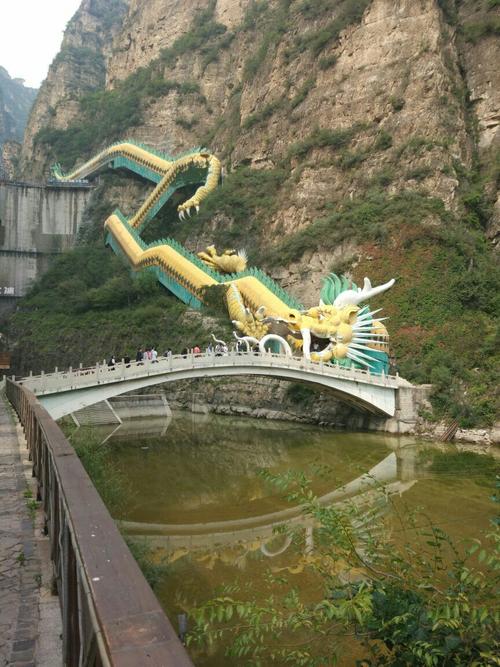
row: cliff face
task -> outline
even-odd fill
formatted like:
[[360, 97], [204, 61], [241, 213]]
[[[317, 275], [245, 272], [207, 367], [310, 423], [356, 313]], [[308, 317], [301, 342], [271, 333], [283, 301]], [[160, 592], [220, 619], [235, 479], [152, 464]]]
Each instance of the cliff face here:
[[[29, 122], [22, 153], [23, 175], [43, 178], [54, 155], [51, 130], [73, 129], [82, 119], [81, 95], [97, 89], [111, 90], [142, 72], [156, 85], [140, 91], [140, 117], [131, 109], [135, 122], [127, 128], [126, 116], [110, 140], [127, 135], [175, 153], [204, 140], [232, 166], [247, 164], [260, 168], [276, 167], [295, 142], [305, 139], [318, 127], [352, 131], [342, 155], [332, 155], [331, 146], [312, 141], [310, 150], [292, 159], [292, 179], [267, 231], [293, 232], [310, 224], [328, 202], [365, 192], [367, 182], [381, 172], [392, 170], [389, 192], [418, 187], [443, 200], [448, 208], [456, 208], [457, 168], [470, 168], [474, 139], [469, 129], [463, 88], [467, 83], [479, 125], [478, 149], [485, 150], [497, 143], [499, 109], [498, 38], [486, 35], [457, 48], [458, 14], [450, 26], [451, 0], [321, 0], [317, 3], [278, 0], [256, 3], [245, 0], [177, 0], [166, 4], [158, 0], [131, 0], [126, 16], [121, 18], [121, 5], [113, 3], [115, 15], [104, 26], [102, 2], [86, 0], [70, 23], [62, 47], [41, 90]], [[459, 20], [466, 25], [485, 19], [476, 2], [461, 3]], [[107, 143], [90, 139], [81, 149], [87, 153]], [[485, 12], [492, 21], [499, 11]]]
[[82, 0], [81, 6], [68, 24], [60, 51], [50, 66], [47, 78], [43, 83], [38, 94], [27, 124], [20, 159], [20, 172], [24, 177], [42, 179], [48, 177], [45, 153], [38, 150], [34, 143], [34, 138], [42, 129], [49, 130], [63, 129], [78, 119], [80, 108], [79, 101], [82, 95], [99, 89], [104, 85], [106, 74], [106, 59], [111, 52], [112, 39], [118, 28], [126, 8], [125, 0]]
[[[3, 170], [8, 177], [12, 171], [11, 160], [13, 150], [12, 142], [21, 141], [30, 110], [36, 95], [36, 89], [25, 87], [23, 81], [19, 79], [12, 79], [4, 68], [0, 66], [0, 174]], [[3, 147], [6, 142], [10, 142], [7, 156], [3, 156]]]
[[[23, 176], [44, 179], [56, 159], [67, 169], [117, 139], [130, 137], [175, 154], [198, 144], [208, 145], [223, 161], [228, 173], [224, 186], [208, 201], [195, 221], [178, 223], [173, 208], [161, 213], [146, 241], [171, 234], [195, 251], [210, 243], [247, 248], [251, 261], [263, 267], [305, 304], [317, 303], [322, 278], [331, 270], [346, 271], [358, 281], [368, 274], [375, 283], [398, 277], [396, 286], [379, 300], [390, 317], [395, 349], [411, 379], [440, 382], [447, 392], [447, 371], [463, 378], [470, 368], [484, 368], [488, 374], [495, 280], [490, 252], [500, 230], [498, 159], [500, 104], [499, 42], [500, 6], [490, 0], [171, 0], [131, 0], [124, 15], [119, 4], [104, 28], [104, 0], [85, 0], [68, 28], [60, 55], [55, 60], [32, 112], [22, 152]], [[104, 187], [104, 199], [131, 212], [144, 197], [144, 186], [128, 186], [117, 177]], [[430, 378], [435, 367], [447, 369]], [[453, 364], [445, 355], [453, 348]]]

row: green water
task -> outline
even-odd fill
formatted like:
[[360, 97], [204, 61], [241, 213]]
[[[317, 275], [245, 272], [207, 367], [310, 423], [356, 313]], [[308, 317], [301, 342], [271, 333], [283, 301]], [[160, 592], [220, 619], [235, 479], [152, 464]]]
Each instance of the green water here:
[[[335, 432], [308, 425], [224, 417], [178, 414], [169, 422], [134, 422], [117, 430], [107, 441], [112, 458], [125, 476], [129, 491], [123, 514], [125, 532], [147, 537], [156, 554], [169, 562], [168, 574], [156, 593], [176, 627], [178, 614], [191, 604], [209, 599], [225, 584], [238, 582], [265, 596], [268, 571], [288, 573], [306, 596], [314, 593], [318, 585], [300, 562], [305, 548], [287, 544], [286, 538], [273, 532], [273, 523], [286, 521], [303, 531], [305, 544], [314, 537], [312, 529], [284, 498], [282, 493], [265, 481], [260, 472], [264, 469], [276, 474], [302, 470], [310, 475], [314, 492], [328, 504], [341, 501], [347, 497], [367, 502], [372, 512], [389, 520], [397, 503], [406, 511], [418, 508], [455, 538], [475, 537], [487, 530], [495, 509], [490, 499], [497, 461], [492, 457], [460, 452], [456, 447], [376, 434]], [[201, 666], [238, 665], [215, 650], [210, 654], [194, 653], [195, 663]], [[372, 487], [374, 478], [382, 483], [396, 501], [389, 503], [385, 494], [376, 494]]]

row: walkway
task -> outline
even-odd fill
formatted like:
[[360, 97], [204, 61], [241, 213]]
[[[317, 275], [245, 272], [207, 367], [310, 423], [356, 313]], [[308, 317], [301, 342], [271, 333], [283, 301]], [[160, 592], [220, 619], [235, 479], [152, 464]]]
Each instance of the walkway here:
[[[8, 403], [0, 392], [0, 666], [19, 667], [56, 667], [62, 663], [57, 660], [59, 638], [57, 620], [48, 619], [51, 625], [51, 637], [43, 637], [39, 642], [40, 628], [40, 616], [45, 617], [47, 608], [43, 602], [44, 595], [50, 596], [42, 585], [42, 569], [39, 550], [40, 539], [36, 539], [34, 523], [27, 506], [30, 499], [26, 498], [28, 487], [24, 468], [31, 468], [30, 464], [21, 460], [17, 428]], [[57, 604], [57, 597], [47, 601], [50, 608]], [[55, 639], [55, 653], [52, 643]]]

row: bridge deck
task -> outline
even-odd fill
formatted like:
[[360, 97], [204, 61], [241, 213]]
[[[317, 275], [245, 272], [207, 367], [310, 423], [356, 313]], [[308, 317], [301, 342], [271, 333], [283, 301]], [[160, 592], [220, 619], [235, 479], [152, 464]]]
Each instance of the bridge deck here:
[[376, 375], [364, 370], [312, 362], [305, 359], [270, 353], [265, 354], [240, 352], [232, 352], [218, 357], [214, 353], [179, 355], [173, 355], [166, 357], [159, 357], [157, 361], [132, 362], [128, 364], [121, 362], [111, 367], [106, 364], [97, 364], [93, 367], [69, 369], [22, 378], [19, 382], [26, 386], [37, 395], [43, 395], [75, 390], [79, 388], [104, 384], [122, 382], [133, 379], [163, 375], [193, 369], [206, 369], [208, 377], [216, 369], [246, 366], [273, 369], [292, 369], [300, 371], [311, 381], [315, 378], [330, 377], [378, 386], [396, 388], [402, 385], [411, 386], [408, 382], [397, 376]]
[[218, 356], [212, 353], [195, 355], [191, 354], [162, 357], [155, 361], [134, 362], [127, 364], [121, 362], [112, 366], [97, 364], [93, 367], [73, 369], [24, 378], [19, 382], [36, 394], [51, 416], [56, 419], [80, 409], [115, 396], [158, 384], [189, 379], [229, 376], [259, 375], [297, 382], [305, 382], [330, 390], [342, 399], [368, 411], [393, 417], [396, 409], [396, 396], [398, 388], [411, 386], [408, 382], [396, 376], [372, 375], [368, 371], [307, 361], [303, 358], [297, 358], [271, 353], [257, 354], [232, 351], [226, 355]]

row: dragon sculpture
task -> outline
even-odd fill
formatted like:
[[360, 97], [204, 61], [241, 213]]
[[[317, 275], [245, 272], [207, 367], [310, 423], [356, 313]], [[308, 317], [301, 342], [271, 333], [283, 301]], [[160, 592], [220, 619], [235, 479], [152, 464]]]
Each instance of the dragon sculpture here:
[[244, 250], [237, 251], [233, 249], [226, 249], [220, 256], [217, 251], [214, 245], [206, 247], [205, 251], [197, 252], [197, 256], [210, 267], [222, 273], [232, 274], [241, 272], [245, 270], [247, 266], [247, 256]]
[[331, 274], [325, 281], [319, 305], [302, 311], [291, 308], [285, 316], [267, 316], [265, 306], [253, 312], [245, 307], [242, 298], [233, 284], [228, 291], [226, 297], [229, 312], [236, 330], [242, 334], [241, 338], [250, 346], [258, 344], [261, 349], [271, 340], [276, 341], [286, 354], [292, 354], [292, 348], [301, 353], [305, 359], [317, 362], [334, 361], [343, 365], [355, 365], [388, 372], [388, 333], [382, 322], [383, 318], [375, 319], [374, 315], [380, 311], [372, 311], [366, 305], [369, 299], [387, 290], [394, 284], [393, 280], [374, 288], [366, 277], [363, 288], [359, 289], [352, 282], [347, 289], [347, 279]]
[[344, 277], [340, 278], [332, 274], [325, 280], [318, 305], [305, 309], [262, 271], [254, 268], [248, 269], [245, 251], [225, 250], [219, 254], [213, 245], [195, 255], [170, 238], [146, 245], [139, 235], [142, 230], [178, 188], [198, 185], [193, 195], [176, 207], [181, 221], [193, 211], [198, 212], [203, 201], [218, 185], [222, 171], [220, 161], [205, 148], [197, 148], [184, 155], [174, 158], [134, 142], [119, 142], [104, 150], [66, 176], [58, 164], [52, 169], [55, 181], [73, 181], [85, 178], [107, 167], [127, 169], [153, 182], [155, 187], [135, 214], [128, 220], [117, 210], [105, 220], [106, 241], [116, 252], [125, 256], [133, 270], [154, 270], [160, 282], [188, 305], [200, 308], [207, 287], [223, 285], [229, 317], [235, 328], [235, 336], [249, 348], [257, 346], [262, 350], [279, 347], [286, 354], [302, 354], [306, 360], [314, 362], [332, 362], [342, 365], [369, 368], [375, 372], [388, 372], [388, 335], [381, 319], [373, 318], [378, 311], [371, 311], [367, 302], [392, 286], [394, 280], [374, 288], [366, 277], [362, 288], [358, 288]]

